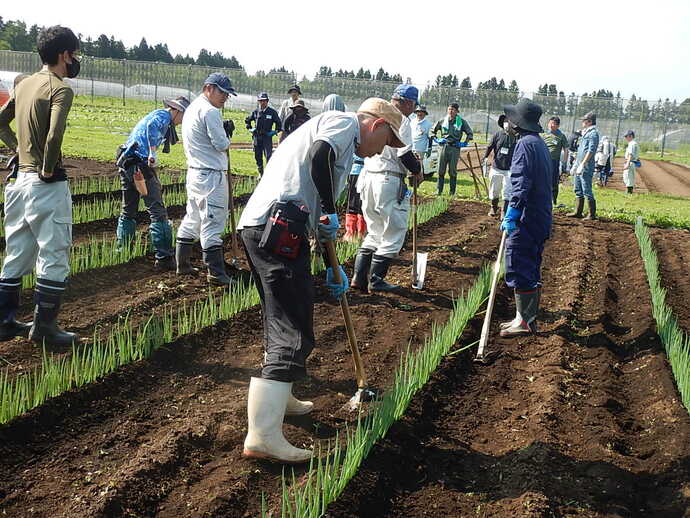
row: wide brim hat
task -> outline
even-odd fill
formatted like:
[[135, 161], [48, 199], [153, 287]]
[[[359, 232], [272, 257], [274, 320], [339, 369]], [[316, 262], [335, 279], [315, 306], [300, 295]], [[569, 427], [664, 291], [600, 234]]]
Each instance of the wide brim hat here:
[[302, 99], [298, 99], [290, 106], [288, 107], [292, 110], [294, 110], [297, 108], [302, 108], [307, 111], [308, 111], [308, 109]]
[[497, 120], [497, 124], [499, 127], [499, 128], [503, 129], [503, 126], [506, 119], [506, 115], [505, 114], [501, 114], [498, 118]]
[[503, 109], [506, 116], [510, 122], [520, 129], [527, 131], [539, 133], [543, 132], [543, 129], [539, 123], [539, 120], [543, 112], [541, 107], [528, 99], [520, 99], [516, 105], [504, 105]]
[[185, 97], [181, 97], [176, 99], [167, 99], [163, 101], [164, 106], [184, 113], [187, 108], [190, 104], [189, 100]]
[[289, 95], [292, 91], [296, 91], [300, 96], [302, 94], [301, 90], [299, 86], [300, 85], [293, 85], [288, 88], [287, 92]]

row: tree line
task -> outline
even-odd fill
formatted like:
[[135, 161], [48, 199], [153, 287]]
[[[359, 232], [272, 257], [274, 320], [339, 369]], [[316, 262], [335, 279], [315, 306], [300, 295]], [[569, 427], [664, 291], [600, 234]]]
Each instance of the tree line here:
[[[80, 40], [80, 50], [82, 54], [101, 58], [122, 59], [181, 64], [186, 64], [224, 68], [242, 68], [235, 56], [227, 57], [220, 52], [213, 52], [202, 48], [196, 58], [186, 55], [177, 54], [173, 56], [168, 47], [167, 43], [158, 43], [150, 45], [143, 36], [138, 45], [127, 48], [122, 41], [103, 34], [94, 39], [89, 36], [85, 37], [81, 33], [77, 35]], [[37, 36], [42, 28], [36, 25], [29, 26], [22, 20], [4, 20], [0, 16], [0, 50], [35, 51], [36, 47]]]

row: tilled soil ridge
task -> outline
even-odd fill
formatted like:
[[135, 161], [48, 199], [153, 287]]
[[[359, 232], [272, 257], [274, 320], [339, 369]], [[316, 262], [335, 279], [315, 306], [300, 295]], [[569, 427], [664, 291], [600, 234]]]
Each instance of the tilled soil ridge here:
[[[257, 516], [263, 491], [273, 499], [280, 491], [281, 468], [242, 459], [241, 446], [246, 430], [246, 390], [250, 375], [257, 375], [262, 352], [261, 313], [255, 308], [195, 335], [180, 340], [156, 352], [150, 360], [127, 366], [98, 382], [57, 397], [0, 429], [0, 511], [10, 516], [90, 517], [139, 516], [175, 517], [222, 516]], [[496, 220], [487, 217], [485, 204], [466, 203], [456, 205], [419, 231], [420, 249], [430, 253], [425, 291], [418, 292], [405, 288], [396, 294], [350, 296], [351, 308], [369, 378], [376, 387], [384, 388], [390, 383], [401, 352], [420, 345], [433, 324], [445, 321], [455, 296], [471, 285], [483, 263], [496, 251], [499, 234]], [[333, 436], [351, 416], [343, 416], [338, 410], [355, 391], [349, 350], [339, 306], [326, 300], [325, 291], [318, 281], [315, 330], [318, 346], [308, 361], [309, 377], [295, 387], [297, 396], [314, 400], [316, 410], [312, 417], [290, 420], [284, 431], [294, 444], [305, 445]], [[388, 277], [394, 282], [409, 285], [411, 253], [406, 249]]]
[[[690, 506], [690, 417], [680, 401], [654, 326], [642, 262], [631, 226], [600, 222], [584, 224], [558, 218], [545, 255], [540, 335], [516, 340], [495, 339], [489, 347], [502, 353], [489, 367], [472, 365], [470, 356], [448, 360], [427, 387], [416, 397], [404, 419], [393, 427], [327, 514], [330, 518], [362, 516], [598, 517], [687, 517]], [[499, 297], [493, 332], [499, 321], [511, 318], [514, 309], [510, 294], [505, 288]], [[481, 325], [478, 321], [467, 342], [474, 340]]]

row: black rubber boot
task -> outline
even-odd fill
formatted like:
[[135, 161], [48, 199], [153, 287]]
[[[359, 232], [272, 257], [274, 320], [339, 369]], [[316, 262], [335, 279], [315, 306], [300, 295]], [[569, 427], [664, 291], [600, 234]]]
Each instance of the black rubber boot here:
[[355, 259], [353, 276], [351, 283], [351, 287], [359, 290], [367, 294], [369, 290], [369, 279], [373, 253], [373, 250], [365, 248], [360, 248]]
[[595, 220], [597, 219], [596, 212], [596, 200], [588, 200], [589, 213], [585, 218], [584, 216], [584, 220]]
[[540, 288], [535, 288], [534, 290], [522, 291], [515, 290], [516, 311], [517, 311], [516, 319], [509, 323], [501, 324], [500, 336], [508, 338], [518, 336], [533, 334], [537, 333], [537, 317], [539, 308], [540, 296]]
[[165, 256], [167, 257], [159, 258], [155, 259], [154, 266], [158, 269], [162, 271], [175, 271], [176, 269], [175, 259], [171, 256]]
[[21, 278], [4, 278], [0, 280], [0, 342], [8, 341], [17, 336], [27, 337], [32, 324], [19, 322], [15, 320], [16, 312], [19, 306], [21, 286]]
[[499, 203], [498, 199], [492, 199], [490, 200], [491, 204], [491, 208], [488, 214], [489, 216], [494, 217], [498, 216], [499, 212]]
[[400, 287], [398, 286], [384, 281], [386, 275], [387, 275], [389, 267], [392, 261], [391, 258], [380, 256], [374, 254], [372, 257], [370, 282], [369, 283], [369, 287], [370, 291], [392, 291], [396, 290]]
[[632, 194], [633, 192], [633, 187], [627, 187], [627, 192], [628, 194]]
[[29, 333], [29, 338], [39, 345], [44, 345], [52, 347], [67, 347], [79, 342], [80, 338], [76, 333], [63, 331], [57, 324], [57, 318], [61, 304], [61, 300], [66, 284], [54, 281], [37, 279], [36, 288], [34, 293], [35, 307], [33, 324]]
[[567, 217], [582, 218], [583, 214], [584, 206], [584, 198], [577, 197], [577, 203], [575, 211], [570, 213], [566, 214]]
[[194, 241], [190, 239], [182, 238], [178, 238], [176, 244], [175, 258], [176, 260], [176, 271], [177, 275], [193, 275], [197, 273], [195, 269], [192, 267], [190, 259]]
[[221, 286], [228, 286], [232, 283], [232, 279], [226, 274], [222, 246], [216, 246], [205, 250], [203, 250], [203, 260], [208, 269], [207, 279], [210, 284]]

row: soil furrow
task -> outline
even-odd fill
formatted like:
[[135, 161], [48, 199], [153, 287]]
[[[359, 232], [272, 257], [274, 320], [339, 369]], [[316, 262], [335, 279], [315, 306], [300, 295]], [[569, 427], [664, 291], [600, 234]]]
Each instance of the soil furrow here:
[[[255, 516], [260, 504], [260, 487], [274, 495], [279, 489], [280, 469], [241, 459], [241, 441], [245, 432], [245, 401], [248, 378], [257, 372], [262, 351], [260, 311], [253, 309], [157, 352], [151, 360], [126, 367], [96, 384], [58, 397], [0, 429], [0, 475], [5, 493], [0, 509], [12, 516], [27, 516], [26, 509], [34, 508], [32, 516], [217, 516]], [[410, 343], [417, 348], [433, 321], [442, 322], [448, 313], [451, 297], [470, 284], [487, 255], [497, 247], [498, 233], [495, 222], [486, 217], [484, 204], [462, 204], [420, 231], [420, 245], [431, 249], [426, 289], [422, 293], [404, 289], [398, 294], [351, 297], [351, 306], [370, 379], [382, 388], [390, 381], [400, 353]], [[291, 421], [285, 431], [296, 444], [309, 444], [323, 437], [330, 437], [346, 417], [337, 410], [354, 392], [349, 354], [339, 306], [324, 301], [325, 291], [318, 287], [315, 330], [319, 346], [309, 361], [310, 377], [297, 385], [296, 394], [314, 400], [317, 410], [311, 418]], [[409, 282], [409, 250], [404, 251], [400, 264], [391, 269], [390, 279]], [[200, 440], [186, 440], [195, 422], [207, 428]], [[85, 486], [80, 466], [92, 473]], [[445, 266], [454, 266], [453, 273], [445, 272]], [[173, 453], [181, 448], [186, 452], [177, 456]], [[139, 457], [140, 452], [153, 452], [157, 453]]]
[[[684, 517], [690, 505], [690, 417], [681, 404], [658, 339], [654, 333], [649, 292], [631, 226], [600, 222], [585, 224], [558, 218], [545, 254], [540, 335], [516, 340], [495, 339], [489, 346], [502, 353], [490, 367], [474, 367], [468, 357], [451, 359], [416, 399], [406, 417], [391, 430], [328, 513], [329, 517], [378, 516], [479, 516]], [[507, 289], [499, 297], [493, 333], [499, 321], [511, 318], [514, 307]], [[467, 343], [477, 337], [478, 321]]]
[[651, 238], [659, 260], [662, 286], [667, 290], [667, 303], [671, 308], [678, 319], [679, 323], [686, 333], [690, 333], [690, 278], [688, 270], [690, 263], [690, 231], [684, 230], [670, 230], [650, 229]]

